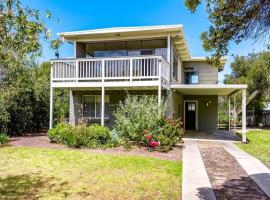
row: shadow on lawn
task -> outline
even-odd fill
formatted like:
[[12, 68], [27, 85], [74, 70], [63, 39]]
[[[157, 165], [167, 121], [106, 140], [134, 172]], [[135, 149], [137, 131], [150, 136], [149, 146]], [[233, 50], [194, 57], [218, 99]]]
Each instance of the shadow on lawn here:
[[[216, 199], [225, 200], [229, 199], [246, 200], [268, 200], [270, 199], [256, 183], [248, 176], [243, 176], [237, 179], [231, 179], [226, 181], [222, 184], [217, 186], [213, 186], [213, 190], [216, 197]], [[197, 195], [199, 199], [211, 200], [211, 188], [205, 187], [203, 187], [198, 189]], [[252, 178], [259, 179], [264, 183], [268, 183], [268, 185], [265, 185], [264, 185], [269, 194], [270, 190], [267, 186], [270, 185], [270, 175], [265, 173], [261, 174], [257, 174]]]
[[[62, 182], [54, 178], [45, 178], [39, 175], [35, 174], [22, 174], [24, 175], [9, 176], [5, 178], [0, 178], [0, 199], [10, 200], [25, 199], [29, 200], [30, 199], [37, 199], [41, 196], [43, 191], [47, 192], [54, 193], [60, 192], [63, 193], [63, 197], [67, 197], [69, 193], [65, 193], [65, 187], [67, 184], [67, 182]], [[57, 182], [57, 184], [54, 183]]]

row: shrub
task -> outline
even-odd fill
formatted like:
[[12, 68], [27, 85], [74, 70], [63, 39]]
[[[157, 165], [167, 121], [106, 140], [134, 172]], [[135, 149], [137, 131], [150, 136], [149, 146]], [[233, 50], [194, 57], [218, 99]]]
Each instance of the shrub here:
[[159, 126], [161, 118], [165, 115], [167, 104], [164, 100], [158, 105], [158, 100], [156, 96], [142, 96], [141, 98], [134, 96], [127, 95], [127, 97], [124, 102], [120, 102], [119, 106], [114, 114], [115, 118], [115, 124], [114, 129], [118, 132], [120, 137], [125, 143], [134, 142], [138, 144], [143, 142], [145, 140], [144, 135], [144, 129], [157, 129]]
[[9, 139], [8, 135], [5, 133], [0, 133], [0, 145], [3, 145], [8, 143]]
[[49, 138], [51, 142], [55, 142], [64, 144], [68, 146], [69, 147], [76, 147], [85, 146], [90, 148], [105, 147], [110, 147], [114, 146], [118, 144], [118, 140], [116, 138], [112, 138], [110, 134], [109, 129], [106, 127], [95, 124], [88, 127], [87, 128], [85, 124], [83, 124], [76, 126], [72, 126], [68, 124], [64, 123], [59, 123], [53, 128], [49, 130], [48, 135]]
[[109, 145], [110, 141], [111, 137], [110, 139], [109, 129], [106, 127], [95, 124], [88, 127], [87, 126], [86, 133], [86, 143], [85, 145], [91, 148], [95, 148], [104, 146]]
[[155, 136], [155, 138], [158, 142], [159, 140], [159, 145], [158, 150], [164, 152], [168, 151], [177, 143], [182, 140], [182, 137], [184, 133], [184, 129], [182, 128], [183, 122], [179, 119], [174, 119], [174, 117], [164, 117], [161, 121], [161, 123], [160, 128]]
[[72, 126], [63, 122], [59, 123], [53, 128], [48, 131], [48, 136], [51, 142], [63, 143], [64, 141], [63, 142], [64, 135], [68, 134], [69, 130], [70, 132], [72, 128]]

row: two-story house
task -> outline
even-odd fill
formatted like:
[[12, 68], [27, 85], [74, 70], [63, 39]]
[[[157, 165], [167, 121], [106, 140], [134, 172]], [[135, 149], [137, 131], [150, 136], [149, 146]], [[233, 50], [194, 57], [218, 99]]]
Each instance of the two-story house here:
[[113, 124], [113, 114], [119, 102], [124, 100], [127, 92], [131, 95], [157, 95], [160, 103], [162, 97], [168, 100], [168, 115], [175, 113], [176, 116], [182, 118], [184, 122], [184, 128], [190, 130], [204, 130], [202, 131], [215, 130], [218, 128], [218, 95], [229, 96], [243, 90], [242, 100], [243, 108], [242, 123], [243, 133], [247, 132], [245, 123], [246, 111], [246, 85], [222, 85], [218, 84], [218, 72], [222, 71], [226, 61], [225, 58], [221, 60], [222, 66], [218, 68], [210, 64], [206, 57], [192, 57], [189, 52], [188, 46], [185, 39], [182, 25], [168, 25], [166, 26], [126, 27], [101, 29], [59, 33], [60, 37], [65, 41], [74, 45], [74, 58], [70, 58], [56, 59], [52, 60], [51, 77], [50, 122], [50, 127], [52, 127], [53, 117], [53, 94], [54, 88], [68, 88], [70, 91], [70, 115], [69, 120], [71, 124], [76, 125], [81, 118], [90, 123], [94, 122], [109, 126]]

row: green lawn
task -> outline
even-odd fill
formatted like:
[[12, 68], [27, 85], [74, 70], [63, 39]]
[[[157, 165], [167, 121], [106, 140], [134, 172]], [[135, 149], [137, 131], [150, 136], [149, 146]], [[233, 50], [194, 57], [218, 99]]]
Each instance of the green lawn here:
[[247, 144], [237, 144], [240, 148], [257, 158], [261, 160], [266, 164], [269, 166], [270, 166], [270, 130], [263, 130], [261, 131], [252, 131], [247, 133], [247, 137], [249, 141], [249, 143]]
[[151, 158], [131, 156], [118, 156], [94, 154], [72, 150], [53, 150], [33, 148], [17, 147], [2, 147], [0, 150], [0, 199], [97, 199], [178, 199], [181, 197], [181, 175], [182, 173], [181, 162], [171, 161], [167, 161]]

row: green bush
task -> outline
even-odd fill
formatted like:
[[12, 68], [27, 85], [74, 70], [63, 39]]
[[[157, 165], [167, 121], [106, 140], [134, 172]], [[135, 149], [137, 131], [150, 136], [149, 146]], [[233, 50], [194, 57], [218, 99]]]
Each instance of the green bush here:
[[167, 104], [164, 100], [158, 105], [158, 100], [156, 96], [145, 95], [141, 97], [133, 96], [128, 95], [124, 102], [120, 102], [119, 106], [114, 114], [115, 118], [115, 124], [114, 129], [118, 132], [121, 139], [127, 143], [132, 142], [139, 144], [145, 140], [144, 135], [144, 129], [155, 129], [159, 128], [161, 118], [165, 115]]
[[91, 148], [94, 148], [101, 147], [109, 145], [110, 141], [111, 137], [110, 139], [109, 129], [106, 127], [95, 124], [86, 128], [86, 143], [85, 145]]
[[88, 127], [84, 124], [76, 126], [72, 126], [68, 124], [64, 123], [59, 123], [53, 128], [49, 130], [48, 135], [50, 141], [64, 144], [68, 146], [69, 147], [78, 147], [83, 146], [91, 148], [106, 147], [110, 147], [114, 146], [118, 144], [118, 141], [114, 138], [111, 137], [109, 129], [106, 127], [95, 124]]
[[59, 123], [53, 128], [48, 131], [48, 136], [51, 142], [63, 143], [64, 141], [64, 137], [69, 134], [68, 132], [72, 131], [73, 127], [70, 125], [62, 122], [60, 123]]
[[168, 118], [164, 117], [161, 121], [160, 128], [155, 137], [159, 144], [158, 150], [164, 152], [168, 151], [177, 143], [182, 140], [182, 137], [184, 133], [183, 124], [183, 122], [179, 119], [174, 119], [174, 117], [170, 117]]
[[3, 145], [8, 143], [9, 139], [8, 135], [5, 133], [0, 133], [0, 145]]

